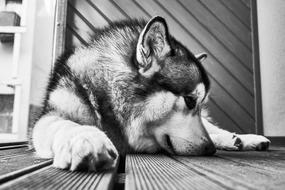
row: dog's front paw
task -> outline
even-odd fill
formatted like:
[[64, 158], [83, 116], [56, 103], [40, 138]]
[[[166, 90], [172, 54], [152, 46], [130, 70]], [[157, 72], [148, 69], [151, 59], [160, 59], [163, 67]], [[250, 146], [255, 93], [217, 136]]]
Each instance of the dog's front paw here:
[[53, 165], [58, 168], [65, 169], [69, 169], [72, 171], [76, 170], [80, 170], [97, 171], [103, 169], [108, 169], [114, 167], [118, 153], [115, 147], [105, 133], [98, 129], [94, 127], [88, 126], [82, 126], [76, 127], [70, 130], [55, 136], [55, 140], [53, 145], [54, 157]]
[[210, 137], [217, 149], [224, 150], [241, 150], [242, 148], [242, 143], [240, 138], [234, 134], [232, 133], [227, 133], [225, 134], [210, 134]]
[[260, 135], [249, 134], [245, 134], [243, 135], [236, 135], [241, 139], [242, 145], [242, 150], [257, 150], [259, 151], [268, 150], [270, 144], [270, 140], [265, 137]]

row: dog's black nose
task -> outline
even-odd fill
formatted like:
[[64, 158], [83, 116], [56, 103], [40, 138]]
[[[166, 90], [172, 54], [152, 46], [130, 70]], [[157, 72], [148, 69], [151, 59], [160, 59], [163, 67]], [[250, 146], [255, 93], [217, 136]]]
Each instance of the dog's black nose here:
[[216, 153], [216, 149], [215, 145], [211, 142], [212, 143], [209, 143], [205, 146], [204, 151], [204, 155], [210, 156], [211, 155], [212, 155]]

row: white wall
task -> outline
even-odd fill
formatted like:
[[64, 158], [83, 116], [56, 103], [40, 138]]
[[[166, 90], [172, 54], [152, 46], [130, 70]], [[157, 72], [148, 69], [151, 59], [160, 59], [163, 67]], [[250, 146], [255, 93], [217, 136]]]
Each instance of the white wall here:
[[50, 70], [51, 70], [52, 59], [53, 43], [54, 24], [55, 10], [55, 4], [56, 0], [37, 0], [37, 8], [35, 18], [34, 44], [33, 49], [33, 58], [32, 77], [31, 92], [31, 96], [30, 103], [34, 105], [40, 105], [42, 101]]
[[259, 43], [260, 47], [260, 62], [261, 76], [262, 96], [263, 110], [264, 132], [266, 136], [285, 136], [285, 0], [257, 0], [258, 16]]

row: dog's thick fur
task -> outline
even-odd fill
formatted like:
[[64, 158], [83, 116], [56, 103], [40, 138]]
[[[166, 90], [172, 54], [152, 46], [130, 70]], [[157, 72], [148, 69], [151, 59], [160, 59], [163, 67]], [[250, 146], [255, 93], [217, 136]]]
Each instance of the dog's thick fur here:
[[44, 103], [43, 113], [35, 125], [33, 136], [33, 142], [38, 155], [47, 158], [54, 158], [54, 166], [61, 168], [73, 170], [84, 168], [92, 171], [112, 167], [117, 156], [129, 152], [142, 152], [153, 153], [159, 151], [165, 151], [171, 154], [186, 155], [209, 155], [214, 154], [216, 149], [237, 150], [263, 150], [268, 148], [269, 140], [262, 136], [254, 135], [239, 135], [220, 129], [208, 121], [203, 109], [203, 104], [206, 102], [210, 87], [210, 82], [201, 62], [207, 55], [203, 54], [195, 56], [179, 42], [169, 34], [166, 22], [162, 17], [155, 17], [148, 22], [135, 20], [117, 22], [103, 29], [98, 29], [95, 36], [87, 47], [79, 47], [73, 52], [64, 54], [57, 62], [49, 82]]

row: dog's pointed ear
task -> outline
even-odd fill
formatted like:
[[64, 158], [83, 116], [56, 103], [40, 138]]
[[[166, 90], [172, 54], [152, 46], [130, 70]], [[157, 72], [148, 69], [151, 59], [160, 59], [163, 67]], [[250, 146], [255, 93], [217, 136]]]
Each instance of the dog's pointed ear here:
[[201, 53], [194, 56], [201, 62], [203, 61], [207, 58], [207, 54], [203, 52], [204, 53]]
[[149, 21], [144, 28], [140, 34], [137, 45], [136, 50], [136, 58], [138, 63], [139, 71], [143, 76], [148, 77], [152, 76], [155, 72], [159, 71], [160, 67], [159, 62], [165, 58], [171, 51], [171, 48], [169, 38], [169, 33], [167, 25], [165, 19], [159, 16], [156, 16]]

